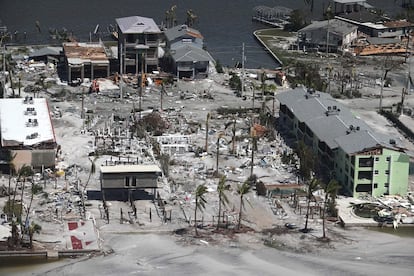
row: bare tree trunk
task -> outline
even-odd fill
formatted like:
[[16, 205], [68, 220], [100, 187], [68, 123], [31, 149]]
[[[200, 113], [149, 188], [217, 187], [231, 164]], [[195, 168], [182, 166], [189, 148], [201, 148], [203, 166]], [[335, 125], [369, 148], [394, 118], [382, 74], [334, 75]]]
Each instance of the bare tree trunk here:
[[308, 196], [307, 208], [306, 215], [305, 225], [304, 232], [307, 232], [308, 230], [308, 222], [310, 207], [310, 197]]
[[198, 197], [196, 196], [195, 206], [194, 215], [194, 223], [195, 231], [195, 235], [198, 236], [197, 227], [197, 213], [198, 201]]
[[240, 198], [240, 205], [239, 216], [238, 229], [240, 229], [241, 225], [242, 216], [243, 200], [243, 193]]
[[220, 195], [219, 200], [219, 209], [218, 213], [217, 226], [217, 231], [219, 228], [221, 213], [221, 202], [222, 200]]
[[325, 240], [326, 236], [326, 231], [325, 227], [326, 223], [326, 207], [328, 198], [328, 194], [329, 193], [325, 192], [325, 196], [323, 210], [323, 217], [322, 215], [323, 223], [323, 237]]

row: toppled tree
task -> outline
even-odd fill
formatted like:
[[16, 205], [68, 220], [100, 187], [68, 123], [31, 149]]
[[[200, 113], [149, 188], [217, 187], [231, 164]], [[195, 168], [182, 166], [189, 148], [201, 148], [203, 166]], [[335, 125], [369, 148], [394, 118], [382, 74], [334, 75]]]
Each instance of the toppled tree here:
[[161, 135], [165, 132], [168, 127], [168, 125], [166, 121], [162, 118], [159, 112], [154, 111], [141, 119], [141, 120], [135, 122], [131, 127], [130, 131], [136, 135], [141, 138], [145, 137], [145, 132], [151, 133], [151, 135], [157, 136]]

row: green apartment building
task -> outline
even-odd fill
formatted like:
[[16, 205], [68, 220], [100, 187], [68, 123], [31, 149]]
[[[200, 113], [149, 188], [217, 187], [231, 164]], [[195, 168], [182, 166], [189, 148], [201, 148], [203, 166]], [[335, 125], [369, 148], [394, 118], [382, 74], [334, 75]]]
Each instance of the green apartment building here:
[[402, 147], [398, 145], [397, 140], [385, 135], [377, 133], [363, 121], [355, 116], [350, 109], [338, 102], [328, 94], [301, 87], [276, 95], [280, 105], [280, 124], [282, 129], [286, 130], [298, 140], [302, 140], [316, 153], [320, 170], [326, 177], [333, 176], [341, 185], [343, 193], [350, 196], [357, 197], [368, 195], [376, 197], [391, 194], [406, 195], [408, 187], [409, 158]]

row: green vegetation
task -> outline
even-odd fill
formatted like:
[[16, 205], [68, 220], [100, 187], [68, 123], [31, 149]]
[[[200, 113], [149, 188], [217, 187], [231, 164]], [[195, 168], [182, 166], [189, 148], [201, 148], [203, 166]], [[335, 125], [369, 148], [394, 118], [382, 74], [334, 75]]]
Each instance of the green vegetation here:
[[200, 185], [196, 188], [195, 195], [195, 204], [196, 204], [194, 212], [194, 219], [195, 235], [198, 236], [197, 227], [197, 209], [200, 209], [200, 211], [203, 211], [207, 202], [205, 198], [205, 194], [209, 191], [207, 191], [207, 187], [204, 185]]

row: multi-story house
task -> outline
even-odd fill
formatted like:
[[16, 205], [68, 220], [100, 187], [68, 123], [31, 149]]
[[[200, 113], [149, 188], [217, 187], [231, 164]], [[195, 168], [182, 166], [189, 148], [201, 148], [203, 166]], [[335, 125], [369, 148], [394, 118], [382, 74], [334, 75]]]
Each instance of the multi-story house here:
[[298, 45], [300, 49], [313, 49], [317, 50], [326, 51], [326, 48], [329, 47], [329, 52], [335, 52], [339, 51], [341, 52], [349, 48], [354, 40], [357, 39], [357, 29], [358, 29], [355, 25], [335, 19], [320, 21], [314, 21], [309, 25], [303, 28], [298, 31]]
[[159, 49], [162, 32], [152, 18], [138, 16], [132, 16], [128, 17], [118, 18], [116, 20], [118, 39], [118, 56], [120, 64], [120, 73], [137, 73], [142, 71], [147, 72], [158, 70], [159, 62], [159, 56], [160, 52]]
[[210, 62], [214, 61], [211, 55], [203, 49], [203, 37], [199, 31], [189, 27], [186, 25], [179, 25], [166, 30], [165, 33], [168, 51], [166, 55], [167, 63], [178, 79], [183, 77], [192, 79], [199, 78], [204, 78], [208, 76]]
[[317, 157], [320, 172], [324, 174], [326, 178], [335, 178], [340, 184], [344, 194], [356, 197], [367, 195], [378, 197], [382, 195], [393, 194], [406, 195], [408, 187], [409, 158], [402, 147], [397, 144], [397, 140], [382, 134], [377, 133], [367, 124], [356, 116], [345, 106], [338, 102], [328, 94], [314, 91], [300, 87], [293, 90], [279, 94], [277, 98], [280, 103], [280, 125], [297, 139], [302, 141], [311, 148]]

